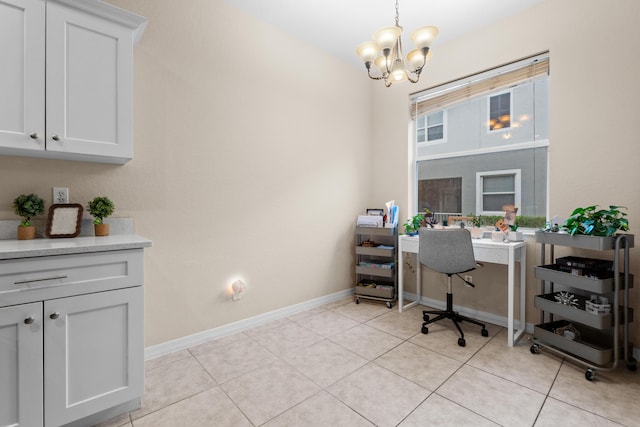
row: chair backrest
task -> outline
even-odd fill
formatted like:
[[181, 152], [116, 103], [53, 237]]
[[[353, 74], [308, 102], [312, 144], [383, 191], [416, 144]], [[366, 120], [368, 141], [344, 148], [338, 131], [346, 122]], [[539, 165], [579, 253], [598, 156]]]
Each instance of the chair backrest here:
[[446, 274], [452, 274], [465, 272], [474, 269], [476, 265], [470, 232], [464, 228], [448, 229], [437, 229], [424, 227], [419, 229], [419, 253], [418, 257], [421, 264], [434, 271]]

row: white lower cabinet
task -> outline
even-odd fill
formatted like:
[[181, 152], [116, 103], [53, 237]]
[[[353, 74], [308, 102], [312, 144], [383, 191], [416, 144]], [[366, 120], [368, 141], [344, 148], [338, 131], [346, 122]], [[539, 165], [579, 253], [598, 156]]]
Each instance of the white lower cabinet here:
[[142, 249], [85, 254], [39, 257], [0, 261], [0, 427], [29, 427], [88, 426], [139, 407], [144, 389], [144, 369]]
[[43, 352], [42, 303], [32, 303], [0, 308], [0, 426], [30, 427], [43, 425]]

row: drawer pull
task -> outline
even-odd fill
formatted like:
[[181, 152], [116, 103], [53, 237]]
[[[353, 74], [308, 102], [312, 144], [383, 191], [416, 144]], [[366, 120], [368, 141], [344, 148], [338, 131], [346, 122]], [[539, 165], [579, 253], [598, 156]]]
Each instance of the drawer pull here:
[[34, 318], [30, 316], [31, 317], [26, 318], [24, 321], [24, 323], [29, 325], [33, 323], [35, 320]]
[[61, 313], [55, 312], [49, 315], [50, 319], [54, 320], [59, 318], [60, 314]]
[[44, 281], [61, 279], [65, 279], [69, 276], [63, 275], [61, 276], [57, 276], [39, 279], [29, 280], [25, 280], [14, 282], [15, 285], [18, 285], [31, 283]]

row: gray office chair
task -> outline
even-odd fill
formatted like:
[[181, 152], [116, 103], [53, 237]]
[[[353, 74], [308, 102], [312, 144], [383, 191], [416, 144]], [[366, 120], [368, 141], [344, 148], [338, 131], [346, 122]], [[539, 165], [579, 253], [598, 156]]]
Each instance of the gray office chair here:
[[[463, 332], [458, 322], [464, 321], [482, 326], [481, 335], [487, 338], [488, 332], [484, 324], [478, 321], [459, 314], [453, 310], [452, 275], [456, 275], [462, 279], [461, 274], [475, 269], [477, 265], [475, 261], [470, 233], [465, 229], [445, 229], [419, 228], [419, 262], [433, 271], [447, 275], [447, 281], [446, 310], [423, 311], [423, 317], [422, 334], [428, 334], [428, 325], [446, 318], [451, 319], [459, 332], [458, 345], [462, 347], [466, 345]], [[475, 287], [472, 283], [465, 281], [467, 285]], [[437, 316], [430, 320], [429, 314]]]

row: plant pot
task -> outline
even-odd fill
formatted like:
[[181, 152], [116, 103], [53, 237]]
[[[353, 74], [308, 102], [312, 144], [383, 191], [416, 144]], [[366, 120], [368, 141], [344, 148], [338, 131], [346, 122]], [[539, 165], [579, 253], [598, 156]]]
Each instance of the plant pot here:
[[480, 239], [483, 237], [484, 233], [485, 230], [483, 228], [473, 227], [469, 229], [472, 239]]
[[516, 231], [509, 231], [507, 235], [507, 238], [508, 240], [513, 242], [522, 241], [524, 240], [522, 232]]
[[17, 239], [20, 240], [28, 240], [35, 239], [36, 235], [36, 227], [32, 225], [33, 226], [18, 226], [17, 229]]
[[110, 231], [109, 226], [109, 224], [101, 223], [103, 224], [94, 224], [94, 232], [95, 236], [108, 236]]

